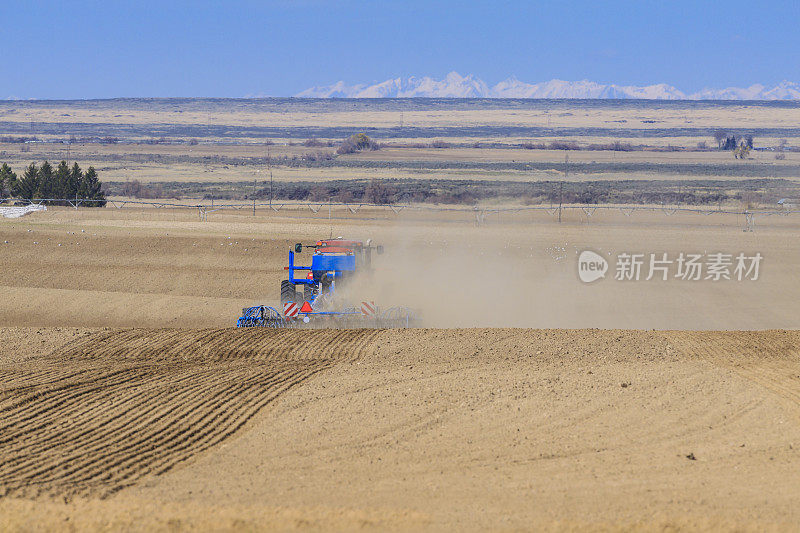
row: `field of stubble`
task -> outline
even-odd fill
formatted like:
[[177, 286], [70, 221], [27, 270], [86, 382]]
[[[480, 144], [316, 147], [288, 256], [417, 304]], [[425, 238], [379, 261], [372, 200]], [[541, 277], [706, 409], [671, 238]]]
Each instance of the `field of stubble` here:
[[[785, 530], [796, 525], [800, 442], [800, 336], [795, 332], [800, 293], [795, 278], [797, 221], [789, 217], [762, 218], [753, 232], [744, 232], [737, 217], [646, 213], [565, 217], [563, 224], [530, 215], [492, 219], [477, 227], [469, 217], [382, 212], [309, 216], [221, 212], [200, 223], [195, 212], [113, 209], [75, 211], [56, 208], [18, 220], [0, 220], [0, 295], [0, 528], [5, 530], [346, 529], [690, 529]], [[332, 233], [384, 242], [388, 251], [376, 265], [376, 279], [363, 285], [379, 303], [412, 305], [420, 311], [425, 328], [412, 330], [290, 331], [232, 330], [239, 309], [256, 302], [274, 304], [289, 245]], [[610, 278], [586, 286], [577, 279], [576, 251], [588, 248], [611, 255], [621, 252], [760, 252], [765, 258], [758, 281], [692, 282], [677, 280], [621, 283]]]

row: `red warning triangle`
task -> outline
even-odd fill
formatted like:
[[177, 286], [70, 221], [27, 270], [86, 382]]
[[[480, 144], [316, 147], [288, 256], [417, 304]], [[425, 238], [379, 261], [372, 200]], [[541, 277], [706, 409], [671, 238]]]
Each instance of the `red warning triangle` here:
[[309, 302], [305, 301], [301, 307], [300, 310], [301, 313], [308, 313], [313, 312], [313, 308]]

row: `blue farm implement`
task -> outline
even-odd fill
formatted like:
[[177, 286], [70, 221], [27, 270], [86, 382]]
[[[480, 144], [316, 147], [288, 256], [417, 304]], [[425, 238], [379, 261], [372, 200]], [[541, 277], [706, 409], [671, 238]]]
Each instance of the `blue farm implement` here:
[[[311, 328], [410, 327], [416, 324], [417, 318], [411, 310], [404, 307], [380, 308], [370, 301], [362, 301], [358, 307], [343, 303], [337, 294], [337, 289], [352, 283], [357, 283], [356, 274], [367, 274], [371, 271], [372, 253], [383, 254], [383, 246], [373, 246], [369, 240], [365, 243], [338, 238], [318, 241], [312, 245], [295, 244], [293, 251], [289, 251], [288, 279], [281, 281], [280, 295], [283, 314], [273, 307], [265, 306], [256, 306], [244, 309], [242, 315], [237, 321], [237, 327]], [[313, 250], [310, 266], [295, 265], [295, 255], [302, 253], [304, 248]], [[297, 272], [304, 272], [304, 276], [297, 276]]]
[[287, 327], [289, 323], [275, 308], [268, 306], [255, 306], [243, 309], [242, 315], [237, 321], [237, 327], [263, 327], [282, 328]]

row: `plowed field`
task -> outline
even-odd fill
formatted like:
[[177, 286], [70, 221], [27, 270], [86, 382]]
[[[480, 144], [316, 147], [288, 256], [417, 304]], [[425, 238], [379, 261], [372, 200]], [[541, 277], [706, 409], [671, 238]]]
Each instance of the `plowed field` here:
[[[58, 529], [68, 520], [76, 529], [317, 528], [442, 529], [525, 528], [536, 523], [544, 529], [787, 529], [798, 522], [800, 423], [800, 335], [796, 332], [665, 332], [521, 329], [296, 331], [215, 329], [199, 330], [2, 330], [6, 352], [0, 365], [2, 425], [0, 444], [0, 527]], [[39, 337], [60, 338], [36, 355], [26, 346]], [[34, 515], [27, 503], [32, 496], [40, 504]]]
[[[481, 225], [456, 217], [414, 219], [374, 212], [336, 218], [218, 212], [202, 223], [193, 212], [131, 209], [73, 210], [54, 208], [0, 225], [0, 531], [351, 530], [795, 530], [800, 522], [800, 338], [800, 285], [797, 281], [797, 218], [759, 218], [754, 232], [744, 232], [735, 217], [649, 213], [550, 220], [498, 217]], [[387, 253], [375, 258], [375, 274], [359, 285], [379, 306], [404, 305], [418, 309], [427, 330], [237, 330], [232, 328], [243, 307], [256, 304], [276, 305], [290, 246], [332, 234], [384, 243]], [[576, 258], [586, 248], [612, 258], [617, 254], [760, 253], [764, 259], [758, 281], [615, 280], [612, 267], [604, 279], [585, 284], [578, 279]]]
[[32, 359], [20, 364], [0, 366], [0, 414], [0, 484], [7, 495], [35, 495], [41, 493], [107, 495], [136, 482], [145, 475], [164, 473], [180, 462], [223, 441], [248, 422], [251, 417], [279, 395], [340, 359], [357, 358], [374, 333], [365, 331], [315, 331], [299, 337], [288, 331], [182, 330], [125, 330], [88, 335], [45, 357]]

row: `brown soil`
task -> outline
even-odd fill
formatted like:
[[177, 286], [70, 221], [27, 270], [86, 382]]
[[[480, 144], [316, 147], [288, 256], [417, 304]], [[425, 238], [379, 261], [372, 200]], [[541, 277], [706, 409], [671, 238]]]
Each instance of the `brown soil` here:
[[364, 331], [327, 330], [310, 332], [301, 339], [288, 330], [270, 332], [226, 330], [121, 330], [84, 335], [46, 356], [3, 366], [3, 387], [0, 404], [4, 413], [2, 432], [3, 460], [0, 466], [0, 479], [7, 495], [48, 493], [108, 495], [136, 482], [144, 475], [165, 473], [176, 464], [225, 440], [272, 399], [340, 359], [358, 358], [363, 345], [374, 334]]
[[[368, 212], [349, 218], [218, 213], [201, 223], [195, 213], [158, 210], [51, 210], [0, 225], [0, 530], [108, 530], [401, 529], [790, 530], [798, 523], [800, 420], [800, 333], [796, 332], [800, 292], [797, 282], [796, 223], [788, 216], [760, 220], [751, 234], [734, 217], [647, 213], [566, 217], [562, 226], [542, 218], [494, 218], [479, 226], [457, 214], [422, 219]], [[330, 331], [235, 330], [231, 328], [242, 307], [255, 303], [275, 304], [289, 246], [331, 234], [379, 241], [387, 246], [372, 280], [362, 284], [381, 305], [417, 305], [429, 329]], [[764, 268], [757, 282], [618, 282], [610, 278], [587, 285], [577, 279], [574, 255], [585, 247], [608, 255], [623, 252], [761, 252]]]
[[[23, 361], [12, 349], [2, 363], [3, 461], [0, 470], [4, 526], [57, 528], [67, 518], [78, 528], [166, 529], [175, 527], [231, 529], [273, 527], [444, 529], [527, 528], [534, 524], [550, 529], [599, 528], [782, 529], [800, 519], [796, 511], [800, 409], [800, 333], [783, 331], [715, 333], [516, 329], [341, 331], [134, 330], [42, 331], [66, 344]], [[43, 510], [33, 518], [24, 498], [38, 497]], [[19, 340], [19, 330], [2, 330], [3, 341]]]
[[[427, 327], [488, 327], [672, 329], [745, 329], [794, 328], [800, 308], [800, 285], [795, 283], [797, 266], [796, 239], [800, 219], [793, 217], [761, 217], [754, 232], [742, 232], [742, 217], [636, 212], [629, 217], [619, 212], [569, 213], [559, 225], [549, 213], [491, 215], [483, 225], [475, 226], [473, 214], [358, 212], [335, 213], [330, 223], [326, 213], [260, 213], [256, 216], [229, 211], [210, 214], [210, 221], [200, 222], [195, 212], [148, 209], [75, 210], [56, 208], [18, 220], [0, 220], [0, 326], [49, 327], [230, 327], [246, 306], [257, 304], [279, 305], [279, 282], [285, 278], [288, 251], [294, 242], [313, 242], [321, 236], [338, 235], [384, 243], [387, 253], [376, 258], [376, 273], [371, 283], [362, 283], [360, 296], [384, 306], [401, 305], [418, 308]], [[615, 281], [612, 269], [602, 281], [587, 285], [577, 280], [577, 254], [586, 248], [608, 255], [623, 253], [669, 253], [673, 259], [680, 253], [761, 253], [765, 259], [757, 282]]]

